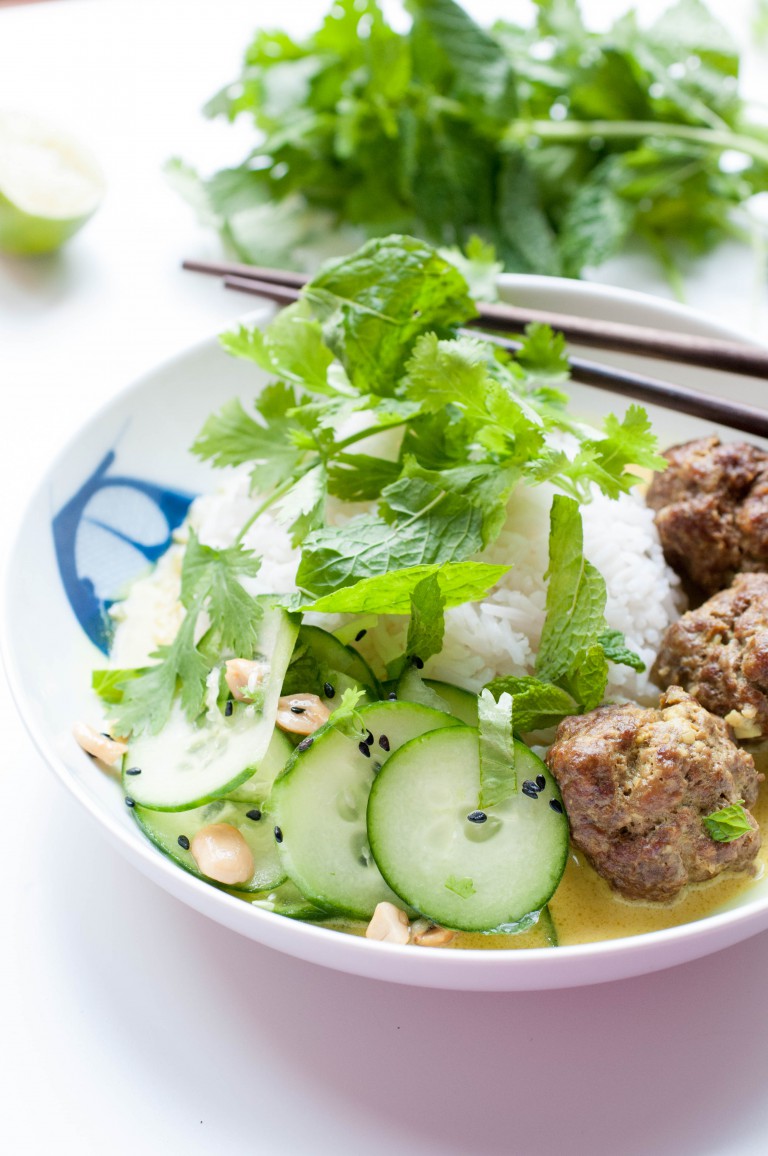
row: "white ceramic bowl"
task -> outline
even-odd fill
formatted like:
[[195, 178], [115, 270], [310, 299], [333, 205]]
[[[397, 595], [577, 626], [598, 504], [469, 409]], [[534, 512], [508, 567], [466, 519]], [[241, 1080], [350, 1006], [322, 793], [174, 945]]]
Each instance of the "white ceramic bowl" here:
[[[693, 923], [645, 935], [590, 945], [522, 951], [445, 951], [394, 946], [342, 934], [261, 911], [227, 895], [174, 866], [142, 836], [123, 803], [119, 786], [92, 764], [71, 738], [72, 721], [88, 715], [90, 670], [105, 661], [98, 649], [100, 607], [161, 550], [192, 494], [213, 487], [216, 476], [187, 452], [208, 413], [236, 394], [248, 400], [265, 380], [253, 366], [227, 356], [212, 337], [154, 369], [106, 405], [62, 452], [32, 500], [11, 553], [5, 587], [5, 658], [13, 693], [32, 738], [53, 771], [137, 868], [190, 906], [243, 935], [303, 959], [364, 976], [433, 987], [475, 990], [525, 990], [574, 986], [622, 978], [671, 966], [725, 947], [768, 927], [768, 880], [745, 890], [737, 906]], [[586, 283], [536, 277], [505, 276], [503, 295], [532, 307], [726, 337], [739, 336], [690, 310], [642, 295]], [[602, 357], [759, 405], [759, 387], [749, 380], [609, 355]], [[663, 446], [713, 431], [712, 425], [660, 410], [650, 410]], [[593, 418], [625, 404], [615, 397], [575, 385], [573, 410]]]

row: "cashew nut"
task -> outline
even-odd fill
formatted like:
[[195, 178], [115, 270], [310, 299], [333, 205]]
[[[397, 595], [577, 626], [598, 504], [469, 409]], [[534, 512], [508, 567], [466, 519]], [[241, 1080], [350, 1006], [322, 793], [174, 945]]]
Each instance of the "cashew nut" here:
[[78, 721], [73, 728], [73, 734], [80, 747], [89, 754], [110, 766], [116, 764], [125, 754], [128, 748], [125, 742], [115, 740], [109, 736], [98, 732], [88, 724]]
[[233, 697], [240, 702], [252, 702], [257, 690], [262, 684], [268, 672], [268, 667], [263, 663], [248, 659], [236, 658], [227, 661], [225, 665], [225, 681]]
[[391, 903], [384, 901], [377, 905], [365, 933], [366, 937], [380, 941], [401, 944], [408, 943], [410, 935], [409, 921], [406, 913]]
[[290, 696], [284, 696], [279, 699], [276, 723], [279, 728], [286, 732], [305, 736], [312, 734], [329, 720], [330, 714], [329, 710], [319, 697], [313, 694], [298, 694]]
[[192, 838], [189, 849], [200, 871], [208, 877], [222, 883], [232, 885], [246, 882], [252, 877], [254, 870], [254, 861], [252, 853], [244, 837], [235, 827], [225, 823], [217, 823], [201, 828]]

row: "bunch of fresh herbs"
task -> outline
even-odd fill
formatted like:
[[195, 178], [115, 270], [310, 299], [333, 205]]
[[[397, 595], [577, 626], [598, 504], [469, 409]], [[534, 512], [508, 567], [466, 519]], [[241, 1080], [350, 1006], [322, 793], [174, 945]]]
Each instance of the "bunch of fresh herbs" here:
[[644, 243], [660, 259], [674, 282], [680, 253], [703, 253], [734, 232], [734, 210], [753, 194], [768, 189], [768, 133], [750, 122], [738, 89], [739, 58], [731, 38], [700, 0], [677, 0], [652, 26], [643, 29], [631, 10], [604, 33], [587, 30], [576, 0], [535, 0], [536, 20], [529, 28], [502, 21], [485, 31], [453, 0], [404, 0], [413, 23], [406, 33], [393, 30], [375, 0], [336, 0], [319, 29], [300, 42], [279, 31], [259, 30], [247, 49], [241, 76], [208, 102], [208, 116], [251, 117], [258, 132], [256, 146], [240, 165], [203, 179], [178, 159], [168, 166], [177, 184], [241, 259], [261, 264], [300, 265], [313, 242], [348, 252], [362, 237], [403, 231], [445, 246], [467, 247], [486, 273], [492, 266], [489, 245], [507, 270], [573, 276], [606, 260], [632, 241]]

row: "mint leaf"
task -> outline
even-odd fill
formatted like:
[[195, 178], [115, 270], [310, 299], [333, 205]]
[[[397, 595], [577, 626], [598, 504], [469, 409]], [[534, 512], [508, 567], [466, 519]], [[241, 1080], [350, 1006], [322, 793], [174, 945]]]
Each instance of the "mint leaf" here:
[[617, 630], [606, 630], [598, 637], [598, 641], [604, 652], [607, 659], [615, 663], [628, 666], [639, 672], [643, 672], [646, 668], [645, 664], [638, 655], [627, 647], [623, 634]]
[[332, 592], [301, 606], [300, 610], [325, 613], [382, 614], [409, 614], [412, 594], [420, 583], [431, 576], [437, 576], [441, 594], [446, 606], [453, 606], [480, 599], [508, 571], [509, 567], [468, 561], [456, 563], [451, 562], [434, 565], [422, 565], [393, 570], [378, 576], [360, 580], [355, 584]]
[[444, 887], [463, 899], [469, 898], [477, 892], [472, 879], [468, 878], [460, 878], [454, 875], [450, 875], [445, 881]]
[[547, 612], [536, 662], [536, 676], [543, 681], [557, 683], [567, 679], [589, 647], [605, 628], [604, 613], [606, 598], [605, 582], [600, 574], [584, 557], [582, 523], [577, 501], [557, 494], [553, 499], [550, 518], [548, 583], [546, 604]]
[[703, 822], [708, 833], [714, 841], [725, 843], [732, 842], [754, 829], [749, 816], [741, 804], [732, 804], [703, 818]]
[[348, 502], [369, 501], [377, 499], [385, 487], [397, 480], [401, 473], [401, 464], [363, 454], [342, 454], [337, 455], [329, 467], [328, 476], [328, 489], [331, 494]]
[[489, 690], [483, 690], [478, 699], [480, 771], [479, 807], [483, 810], [499, 804], [517, 793], [517, 778], [515, 768], [515, 754], [513, 730], [513, 699], [507, 692], [502, 693], [497, 701]]
[[328, 266], [305, 287], [304, 294], [312, 310], [321, 323], [325, 342], [338, 358], [356, 389], [385, 395], [393, 393], [393, 383], [419, 335], [437, 326], [446, 327], [465, 321], [476, 314], [464, 279], [456, 268], [429, 246], [411, 237], [391, 236], [365, 244], [355, 255]]
[[568, 692], [551, 683], [545, 682], [531, 676], [500, 676], [487, 684], [485, 689], [497, 698], [503, 693], [508, 693], [513, 698], [513, 713], [515, 730], [519, 733], [551, 728], [566, 717], [580, 713], [580, 706]]
[[445, 624], [444, 620], [445, 600], [437, 572], [433, 573], [421, 579], [413, 589], [410, 598], [411, 612], [406, 645], [406, 654], [411, 657], [417, 656], [423, 662], [442, 651]]
[[592, 711], [602, 702], [607, 684], [609, 669], [606, 654], [599, 642], [595, 642], [577, 655], [568, 676], [568, 689], [584, 711]]

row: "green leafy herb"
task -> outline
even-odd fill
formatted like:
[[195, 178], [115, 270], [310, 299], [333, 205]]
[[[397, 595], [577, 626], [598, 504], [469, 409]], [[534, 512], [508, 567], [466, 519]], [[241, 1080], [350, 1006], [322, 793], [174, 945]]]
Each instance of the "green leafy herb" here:
[[444, 619], [445, 600], [437, 573], [421, 579], [410, 594], [411, 613], [407, 636], [406, 653], [410, 656], [418, 656], [423, 662], [442, 651], [445, 624]]
[[121, 702], [123, 697], [123, 684], [139, 676], [142, 670], [136, 669], [105, 669], [92, 671], [91, 682], [92, 688], [103, 702], [111, 705]]
[[748, 814], [741, 804], [732, 804], [703, 818], [704, 825], [712, 839], [718, 842], [727, 843], [732, 842], [754, 829]]
[[409, 614], [412, 594], [422, 581], [432, 576], [437, 577], [441, 594], [446, 606], [460, 605], [464, 602], [478, 600], [508, 571], [509, 567], [478, 562], [447, 563], [396, 569], [376, 577], [365, 579], [303, 605], [301, 610], [328, 613]]
[[514, 724], [517, 732], [522, 734], [554, 726], [564, 718], [580, 712], [580, 707], [568, 692], [559, 687], [531, 676], [501, 676], [488, 683], [486, 689], [497, 698], [503, 693], [508, 693], [513, 699]]
[[360, 700], [365, 697], [365, 691], [360, 688], [349, 688], [344, 690], [338, 705], [332, 712], [327, 725], [331, 726], [351, 738], [359, 740], [365, 737], [367, 733], [367, 729], [363, 724], [357, 709]]
[[513, 728], [513, 697], [504, 691], [497, 701], [489, 690], [483, 690], [478, 699], [480, 774], [479, 808], [485, 809], [498, 804], [513, 796], [517, 790]]
[[450, 875], [445, 882], [445, 887], [458, 896], [463, 899], [469, 898], [477, 892], [472, 879], [468, 878], [459, 878], [454, 875]]
[[[768, 140], [738, 94], [739, 56], [730, 36], [699, 0], [676, 0], [656, 22], [643, 28], [632, 11], [601, 33], [587, 29], [576, 0], [536, 0], [532, 27], [501, 20], [491, 30], [480, 27], [454, 0], [406, 0], [413, 25], [396, 32], [375, 0], [337, 0], [317, 31], [298, 41], [284, 32], [258, 31], [246, 51], [241, 75], [207, 104], [208, 115], [251, 118], [258, 136], [242, 165], [203, 179], [181, 161], [170, 162], [169, 175], [206, 223], [219, 229], [228, 247], [245, 260], [286, 267], [314, 246], [348, 251], [366, 236], [404, 231], [442, 246], [465, 247], [470, 261], [479, 244], [493, 247], [498, 261], [511, 270], [575, 276], [610, 257], [632, 240], [659, 257], [674, 283], [681, 256], [704, 252], [734, 233], [733, 212], [750, 196], [768, 188]], [[361, 346], [355, 353], [356, 373], [371, 372], [377, 389], [385, 378]], [[739, 154], [744, 164], [735, 170], [720, 162], [727, 151]], [[330, 345], [338, 353], [346, 340], [341, 323]]]
[[[249, 657], [257, 651], [259, 625], [263, 616], [262, 603], [245, 591], [241, 579], [256, 576], [261, 561], [239, 546], [216, 550], [199, 542], [194, 530], [190, 529], [181, 575], [181, 601], [186, 613], [174, 640], [151, 656], [160, 662], [122, 679], [122, 697], [113, 713], [116, 728], [122, 733], [146, 731], [157, 733], [165, 724], [170, 714], [175, 694], [179, 690], [181, 707], [191, 720], [202, 713], [207, 677], [215, 661], [206, 656], [208, 652], [218, 657], [227, 652]], [[200, 642], [195, 641], [199, 622], [205, 612], [209, 626]]]

